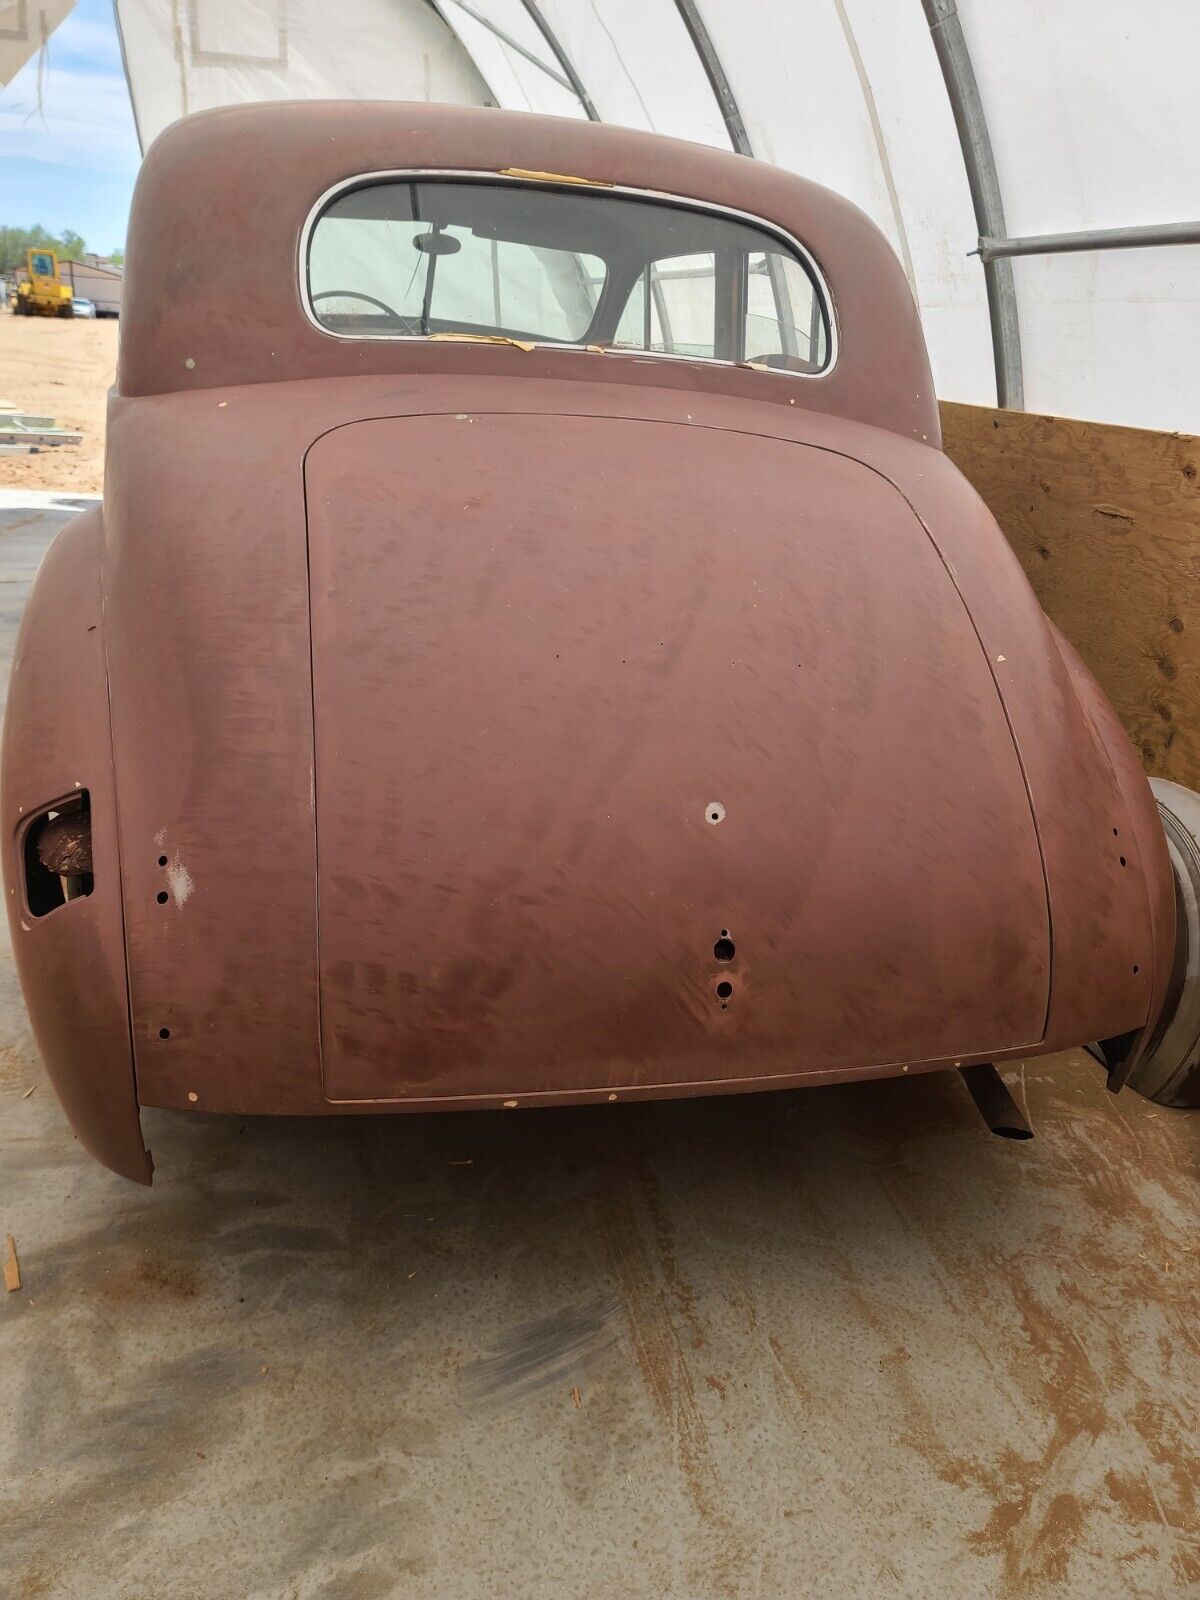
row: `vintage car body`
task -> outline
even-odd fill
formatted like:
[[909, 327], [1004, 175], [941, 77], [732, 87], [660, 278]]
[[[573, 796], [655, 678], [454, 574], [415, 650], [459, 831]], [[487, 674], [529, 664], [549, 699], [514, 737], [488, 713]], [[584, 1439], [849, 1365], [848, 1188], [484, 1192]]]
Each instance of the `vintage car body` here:
[[[2, 793], [9, 910], [20, 973], [44, 1060], [81, 1142], [119, 1173], [149, 1181], [139, 1105], [256, 1114], [527, 1106], [760, 1089], [952, 1067], [1099, 1041], [1115, 1087], [1144, 1057], [1179, 1005], [1173, 870], [1151, 790], [1101, 691], [1045, 618], [991, 515], [943, 454], [927, 357], [908, 286], [886, 242], [856, 209], [814, 184], [746, 159], [626, 130], [505, 113], [419, 106], [316, 103], [220, 110], [175, 125], [151, 149], [138, 182], [129, 241], [118, 384], [111, 398], [104, 507], [70, 523], [48, 552], [23, 620], [5, 733]], [[500, 175], [515, 190], [665, 196], [757, 220], [802, 245], [831, 305], [824, 372], [571, 344], [357, 336], [354, 309], [332, 330], [309, 299], [304, 252], [321, 205], [369, 175]], [[86, 879], [51, 856], [46, 818], [77, 820], [85, 793], [92, 854]]]

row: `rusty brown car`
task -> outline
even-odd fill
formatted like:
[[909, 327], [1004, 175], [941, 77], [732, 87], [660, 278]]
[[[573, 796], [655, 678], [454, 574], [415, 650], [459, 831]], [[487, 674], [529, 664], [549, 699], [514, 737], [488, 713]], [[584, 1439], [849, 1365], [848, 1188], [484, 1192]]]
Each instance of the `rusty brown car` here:
[[129, 240], [118, 381], [110, 400], [104, 505], [67, 525], [47, 553], [21, 625], [2, 756], [8, 903], [18, 966], [43, 1059], [81, 1143], [120, 1174], [150, 1181], [138, 1108], [288, 1114], [587, 1104], [766, 1089], [950, 1069], [1089, 1044], [1110, 1075], [1178, 1102], [1196, 1086], [1196, 819], [1190, 795], [1167, 796], [1171, 838], [1132, 748], [1088, 670], [1046, 620], [993, 518], [943, 454], [926, 347], [905, 277], [884, 238], [854, 206], [802, 178], [730, 154], [608, 126], [442, 106], [319, 103], [232, 108], [185, 119], [157, 140], [139, 176]]

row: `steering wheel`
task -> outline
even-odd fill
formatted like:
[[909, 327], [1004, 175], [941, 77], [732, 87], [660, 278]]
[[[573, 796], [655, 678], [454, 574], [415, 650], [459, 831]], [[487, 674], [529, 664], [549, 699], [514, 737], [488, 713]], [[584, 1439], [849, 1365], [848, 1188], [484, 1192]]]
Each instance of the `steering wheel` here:
[[341, 290], [337, 291], [324, 291], [310, 297], [314, 306], [318, 301], [333, 298], [350, 298], [366, 302], [382, 311], [387, 315], [397, 321], [405, 321], [401, 314], [380, 300], [368, 294], [351, 290]]

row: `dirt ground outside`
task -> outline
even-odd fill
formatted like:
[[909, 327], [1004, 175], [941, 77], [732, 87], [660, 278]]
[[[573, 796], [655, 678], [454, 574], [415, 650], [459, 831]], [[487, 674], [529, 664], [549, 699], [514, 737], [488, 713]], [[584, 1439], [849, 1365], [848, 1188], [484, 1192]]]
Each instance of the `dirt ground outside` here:
[[25, 412], [53, 416], [59, 425], [84, 433], [79, 446], [60, 445], [28, 455], [0, 455], [0, 487], [97, 493], [102, 491], [107, 391], [115, 379], [119, 323], [115, 320], [28, 318], [0, 312], [0, 402]]

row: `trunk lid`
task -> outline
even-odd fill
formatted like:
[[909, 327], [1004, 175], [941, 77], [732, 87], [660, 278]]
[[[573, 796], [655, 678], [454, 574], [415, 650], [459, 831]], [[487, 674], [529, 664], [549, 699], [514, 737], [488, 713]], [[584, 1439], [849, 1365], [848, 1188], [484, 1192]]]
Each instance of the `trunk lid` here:
[[758, 1083], [780, 1074], [831, 1073], [1010, 1049], [1039, 1040], [1048, 1004], [1049, 936], [1042, 866], [1023, 778], [992, 674], [956, 588], [913, 512], [886, 480], [856, 460], [810, 446], [707, 428], [618, 418], [485, 414], [381, 419], [337, 428], [311, 447], [306, 464], [312, 627], [323, 1077], [329, 1099], [429, 1101]]

